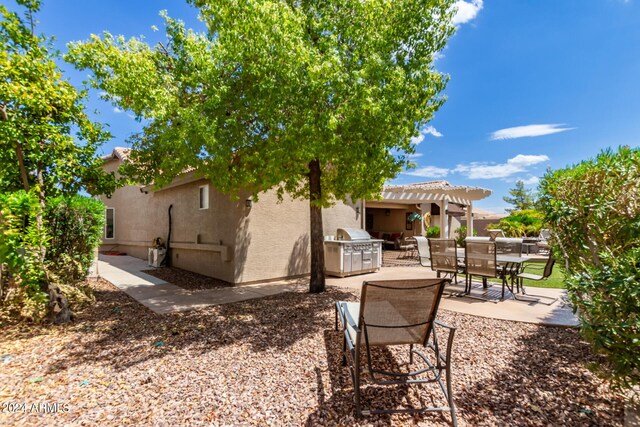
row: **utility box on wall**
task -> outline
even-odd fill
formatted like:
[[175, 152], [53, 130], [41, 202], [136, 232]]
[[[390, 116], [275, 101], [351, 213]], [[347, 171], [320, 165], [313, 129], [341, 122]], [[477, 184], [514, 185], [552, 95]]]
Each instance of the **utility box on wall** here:
[[166, 249], [150, 248], [148, 250], [148, 265], [154, 267], [160, 267], [160, 263], [161, 263], [166, 253]]

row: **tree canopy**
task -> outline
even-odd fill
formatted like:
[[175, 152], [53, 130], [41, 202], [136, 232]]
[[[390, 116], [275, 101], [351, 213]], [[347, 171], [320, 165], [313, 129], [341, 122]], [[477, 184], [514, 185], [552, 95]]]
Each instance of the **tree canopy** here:
[[453, 0], [369, 1], [232, 1], [192, 0], [207, 26], [207, 33], [195, 33], [165, 14], [167, 42], [151, 46], [139, 38], [127, 39], [107, 33], [70, 46], [67, 59], [92, 73], [92, 85], [105, 91], [113, 103], [148, 121], [142, 132], [132, 138], [133, 153], [128, 173], [139, 181], [164, 186], [187, 168], [194, 168], [204, 177], [210, 179], [218, 190], [232, 194], [243, 188], [255, 194], [272, 189], [311, 201], [312, 281], [324, 289], [321, 260], [322, 228], [320, 209], [340, 200], [376, 197], [386, 181], [411, 164], [407, 155], [413, 152], [410, 140], [444, 102], [441, 94], [448, 78], [434, 69], [434, 61], [454, 30], [452, 23]]
[[115, 183], [113, 177], [103, 173], [100, 159], [96, 152], [101, 143], [111, 137], [100, 124], [90, 121], [85, 112], [83, 103], [86, 93], [78, 91], [65, 79], [55, 61], [60, 58], [45, 35], [34, 35], [34, 15], [40, 9], [40, 1], [20, 0], [19, 4], [27, 7], [24, 19], [0, 4], [0, 141], [0, 191], [11, 191], [22, 188], [28, 191], [36, 182], [40, 170], [47, 195], [56, 192], [73, 194], [82, 189], [95, 193], [113, 191]]

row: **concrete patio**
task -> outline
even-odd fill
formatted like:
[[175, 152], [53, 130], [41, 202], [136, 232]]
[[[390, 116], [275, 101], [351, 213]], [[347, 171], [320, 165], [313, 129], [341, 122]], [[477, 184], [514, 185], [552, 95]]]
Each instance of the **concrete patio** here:
[[[308, 279], [287, 280], [226, 288], [189, 291], [142, 272], [149, 269], [146, 261], [128, 256], [110, 256], [100, 255], [91, 275], [102, 277], [153, 311], [160, 314], [199, 309], [207, 306], [242, 301], [290, 291], [307, 289]], [[501, 287], [495, 284], [488, 291], [490, 301], [448, 295], [442, 298], [441, 308], [447, 310], [483, 317], [539, 324], [563, 326], [577, 326], [578, 322], [570, 307], [565, 302], [566, 291], [560, 289], [528, 288], [529, 301], [514, 300], [509, 294], [503, 302], [495, 299]], [[341, 288], [360, 289], [363, 281], [436, 277], [434, 272], [427, 268], [410, 266], [382, 268], [379, 272], [343, 278], [327, 277], [327, 286]], [[464, 284], [448, 287], [447, 294], [460, 292], [464, 288]], [[481, 286], [475, 285], [472, 295], [480, 296], [482, 292]]]

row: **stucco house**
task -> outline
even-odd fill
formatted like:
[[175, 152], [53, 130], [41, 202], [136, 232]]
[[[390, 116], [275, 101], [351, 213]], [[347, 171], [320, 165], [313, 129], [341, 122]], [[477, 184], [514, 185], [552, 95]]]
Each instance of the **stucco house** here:
[[[182, 175], [170, 185], [158, 190], [151, 187], [127, 186], [116, 190], [110, 198], [100, 197], [106, 206], [106, 227], [100, 251], [119, 251], [138, 258], [146, 259], [153, 240], [157, 237], [167, 240], [169, 226], [168, 206], [173, 206], [171, 212], [171, 265], [236, 284], [242, 284], [304, 275], [310, 272], [309, 206], [307, 201], [289, 200], [279, 203], [275, 190], [262, 194], [257, 202], [252, 201], [248, 194], [236, 201], [215, 190], [209, 182], [190, 172]], [[360, 227], [362, 214], [358, 204], [337, 203], [334, 207], [322, 210], [325, 234], [333, 234], [338, 227]], [[108, 172], [115, 171], [127, 158], [129, 149], [117, 148], [109, 155], [104, 157], [104, 167]]]
[[[214, 189], [210, 182], [188, 171], [167, 186], [160, 189], [132, 185], [117, 189], [110, 198], [100, 197], [106, 206], [106, 222], [101, 251], [119, 251], [135, 257], [147, 259], [148, 249], [156, 237], [167, 239], [169, 231], [169, 209], [171, 205], [171, 264], [176, 267], [223, 280], [235, 284], [243, 284], [307, 275], [310, 270], [309, 206], [307, 201], [289, 199], [279, 203], [275, 190], [261, 194], [259, 201], [253, 201], [249, 194], [241, 195], [236, 202]], [[355, 201], [351, 203], [339, 203], [323, 211], [324, 235], [333, 235], [338, 228], [356, 228], [392, 231], [403, 230], [409, 226], [405, 219], [408, 212], [418, 211], [422, 215], [433, 210], [432, 205], [437, 206], [444, 215], [434, 215], [431, 220], [443, 225], [442, 236], [450, 235], [450, 206], [456, 203], [466, 207], [471, 220], [472, 201], [489, 196], [491, 191], [472, 187], [454, 187], [443, 181], [405, 186], [386, 186], [380, 201]], [[128, 157], [129, 149], [116, 147], [111, 154], [103, 157], [105, 171], [115, 172]], [[424, 225], [418, 221], [410, 227], [422, 227], [406, 235], [424, 234]]]

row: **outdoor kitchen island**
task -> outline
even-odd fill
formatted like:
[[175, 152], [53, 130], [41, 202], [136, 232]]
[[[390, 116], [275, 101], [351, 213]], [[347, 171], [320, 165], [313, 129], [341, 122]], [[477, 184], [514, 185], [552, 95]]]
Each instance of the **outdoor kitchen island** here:
[[379, 270], [382, 263], [382, 239], [372, 239], [370, 235], [364, 230], [355, 228], [338, 228], [335, 236], [335, 240], [325, 240], [324, 244], [325, 258], [325, 268], [326, 274], [334, 276], [342, 277], [367, 273]]

